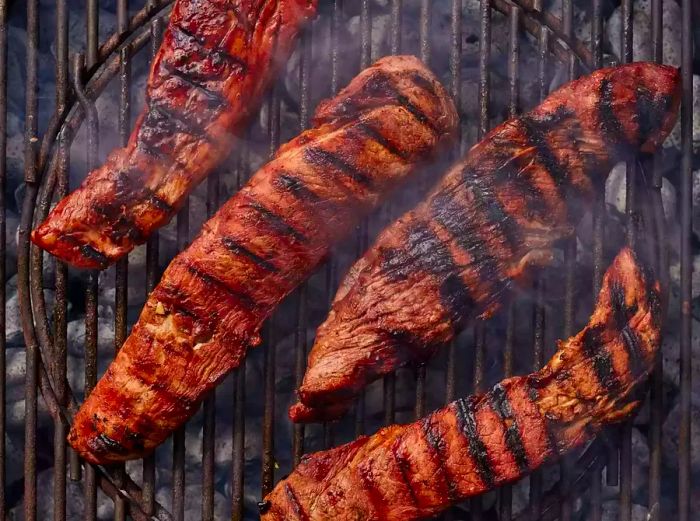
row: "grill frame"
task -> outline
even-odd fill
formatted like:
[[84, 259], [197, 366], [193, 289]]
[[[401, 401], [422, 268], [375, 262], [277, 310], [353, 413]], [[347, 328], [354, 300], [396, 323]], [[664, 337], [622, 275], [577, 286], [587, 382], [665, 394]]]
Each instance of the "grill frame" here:
[[[99, 123], [93, 102], [116, 76], [120, 89], [119, 134], [123, 145], [130, 131], [131, 60], [138, 49], [150, 44], [151, 55], [157, 50], [171, 0], [151, 0], [129, 20], [127, 0], [117, 0], [117, 31], [101, 45], [98, 40], [98, 0], [87, 0], [85, 58], [74, 55], [69, 75], [67, 0], [56, 0], [56, 113], [41, 136], [38, 127], [37, 69], [40, 17], [39, 0], [27, 0], [27, 60], [24, 180], [26, 185], [18, 237], [18, 290], [26, 347], [24, 497], [24, 519], [37, 520], [37, 429], [38, 389], [54, 422], [54, 469], [70, 469], [70, 479], [84, 481], [87, 519], [95, 519], [97, 488], [101, 489], [115, 501], [115, 519], [185, 519], [185, 430], [175, 432], [173, 444], [173, 505], [169, 512], [155, 501], [155, 458], [143, 460], [143, 481], [139, 487], [121, 468], [83, 467], [71, 450], [66, 454], [67, 424], [77, 407], [66, 378], [66, 315], [67, 269], [56, 263], [56, 303], [51, 327], [42, 290], [43, 257], [29, 242], [29, 230], [47, 214], [53, 197], [67, 194], [71, 142], [84, 123], [88, 130], [88, 166], [97, 165]], [[546, 96], [551, 56], [567, 64], [569, 79], [577, 76], [578, 68], [598, 68], [602, 63], [602, 0], [593, 0], [591, 49], [573, 38], [573, 0], [563, 0], [561, 14], [544, 11], [541, 0], [481, 0], [480, 42], [479, 59], [479, 138], [489, 129], [491, 12], [495, 10], [509, 17], [510, 27], [535, 33], [539, 47], [540, 99]], [[617, 436], [608, 433], [609, 447], [620, 446], [620, 456], [599, 439], [575, 463], [563, 462], [559, 492], [543, 495], [541, 474], [531, 480], [531, 512], [512, 517], [509, 487], [500, 490], [500, 520], [571, 520], [573, 498], [582, 490], [590, 489], [593, 520], [600, 520], [601, 480], [596, 478], [607, 461], [607, 484], [620, 483], [620, 519], [631, 520], [631, 425], [628, 421]], [[681, 426], [679, 442], [679, 521], [690, 521], [691, 278], [692, 272], [692, 110], [682, 110], [681, 173]], [[274, 441], [275, 330], [273, 317], [267, 324], [264, 376], [265, 406], [263, 424], [262, 493], [269, 491], [275, 480]], [[245, 365], [234, 374], [233, 416], [232, 519], [244, 518]], [[7, 16], [10, 0], [0, 0], [0, 233], [5, 237], [5, 202], [7, 127]], [[649, 506], [661, 498], [661, 433], [663, 380], [659, 367], [651, 379], [650, 466]], [[204, 403], [202, 520], [214, 520], [215, 392]], [[86, 296], [86, 361], [86, 383], [93, 384], [96, 377], [97, 337], [97, 273], [92, 273]], [[692, 107], [692, 0], [682, 0], [682, 107]], [[452, 0], [449, 90], [458, 103], [461, 92], [461, 0]], [[300, 38], [300, 129], [308, 128], [310, 109], [312, 31]], [[126, 337], [128, 264], [126, 258], [116, 266], [115, 341], [117, 348]], [[298, 383], [302, 375], [307, 345], [308, 312], [305, 285], [298, 292], [295, 371]], [[661, 205], [661, 168], [653, 158], [642, 166], [652, 177], [650, 196], [657, 244], [664, 244], [663, 209]], [[343, 18], [344, 0], [329, 0], [332, 48], [331, 91], [339, 91], [340, 45], [338, 34]], [[533, 313], [534, 327], [533, 352], [536, 369], [544, 363], [544, 288], [539, 281]], [[596, 293], [605, 268], [603, 255], [604, 199], [595, 204], [594, 285]], [[566, 250], [565, 336], [573, 332], [573, 315], [575, 244], [572, 240]], [[511, 115], [519, 111], [519, 41], [511, 34], [508, 48]], [[360, 0], [361, 68], [372, 62], [371, 0]], [[271, 154], [280, 144], [280, 94], [276, 89], [267, 100], [267, 134]], [[419, 21], [420, 55], [425, 62], [431, 60], [431, 6], [429, 0], [421, 0]], [[401, 52], [403, 1], [390, 0], [389, 51]], [[474, 391], [484, 385], [485, 327], [477, 325], [475, 338]], [[662, 0], [651, 0], [653, 60], [661, 61], [662, 30], [661, 19]], [[623, 0], [622, 46], [624, 62], [632, 59], [632, 1]], [[66, 518], [66, 472], [54, 472], [54, 520]], [[147, 292], [158, 282], [159, 241], [156, 233], [147, 245]], [[0, 435], [5, 436], [5, 335], [0, 340]], [[426, 414], [426, 367], [417, 369], [415, 416]], [[210, 216], [220, 203], [220, 176], [216, 172], [207, 179], [207, 209]], [[395, 377], [384, 381], [385, 422], [395, 421]], [[628, 165], [628, 219], [638, 221], [634, 178], [637, 164]], [[449, 346], [446, 399], [455, 398], [456, 344]], [[190, 235], [187, 204], [177, 217], [177, 245], [182, 250]], [[297, 463], [304, 449], [304, 426], [294, 426], [292, 456]], [[330, 301], [339, 276], [336, 259], [324, 267]], [[370, 227], [366, 220], [357, 230], [355, 247], [358, 254], [367, 248]], [[513, 368], [513, 338], [507, 335], [503, 356], [507, 375]], [[365, 432], [363, 398], [356, 412], [356, 434]], [[4, 470], [0, 470], [0, 512], [7, 512]], [[242, 185], [248, 172], [243, 160], [234, 173], [238, 186]], [[5, 281], [6, 243], [0, 241], [0, 274]], [[482, 519], [480, 497], [471, 502], [473, 521]], [[334, 427], [326, 424], [323, 437], [327, 446], [334, 444]], [[657, 267], [668, 266], [666, 248], [658, 246]], [[5, 469], [5, 443], [0, 443], [0, 469]], [[635, 242], [634, 227], [629, 227], [628, 241]], [[660, 510], [651, 519], [662, 519]], [[0, 321], [6, 323], [3, 306]], [[1, 295], [6, 300], [5, 283]]]

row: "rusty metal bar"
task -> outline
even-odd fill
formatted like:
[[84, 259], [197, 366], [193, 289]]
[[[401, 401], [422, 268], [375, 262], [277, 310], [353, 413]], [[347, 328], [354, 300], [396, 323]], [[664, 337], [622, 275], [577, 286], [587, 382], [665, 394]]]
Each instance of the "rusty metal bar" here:
[[[274, 429], [275, 407], [275, 378], [276, 350], [275, 319], [274, 315], [267, 321], [267, 336], [265, 348], [265, 358], [263, 375], [265, 400], [263, 420], [263, 431], [262, 435], [263, 443], [261, 489], [261, 494], [263, 498], [272, 490], [274, 483], [274, 478], [276, 463], [274, 455]], [[279, 87], [275, 85], [269, 98], [268, 105], [268, 126], [269, 154], [272, 158], [280, 143], [280, 102]]]
[[[115, 264], [115, 356], [121, 348], [127, 337], [128, 287], [128, 255]], [[118, 129], [120, 146], [125, 147], [129, 139], [131, 99], [130, 93], [131, 79], [131, 60], [130, 51], [127, 46], [120, 51], [119, 88], [119, 112]], [[128, 30], [128, 0], [119, 0], [117, 7], [117, 30], [121, 35]], [[117, 496], [114, 501], [114, 521], [125, 521], [127, 512], [127, 505], [123, 498]], [[123, 487], [125, 476], [125, 470], [124, 465], [117, 465], [115, 469], [115, 485]]]
[[[306, 362], [307, 346], [308, 308], [307, 283], [303, 283], [299, 290], [297, 300], [297, 317], [294, 342], [296, 355], [295, 364], [295, 389], [299, 388], [302, 384]], [[301, 37], [300, 45], [301, 49], [299, 72], [300, 95], [299, 104], [300, 109], [299, 128], [301, 133], [309, 127], [310, 113], [310, 67], [312, 60], [312, 30], [308, 29]], [[305, 426], [301, 422], [293, 425], [292, 457], [294, 466], [298, 464], [304, 452], [304, 444]], [[328, 292], [326, 300], [332, 298], [330, 288], [326, 288]]]
[[6, 232], [6, 204], [5, 195], [7, 166], [6, 162], [7, 140], [7, 23], [8, 4], [6, 0], [0, 0], [0, 294], [3, 304], [0, 310], [0, 326], [2, 330], [0, 337], [0, 438], [0, 500], [0, 517], [5, 518], [7, 509], [6, 500], [6, 475], [5, 471], [6, 449], [5, 443], [6, 423], [6, 328], [6, 312], [4, 303], [6, 302], [6, 259], [7, 255]]
[[[97, 344], [98, 340], [97, 311], [98, 282], [99, 272], [91, 269], [88, 273], [87, 287], [85, 297], [85, 397], [89, 396], [97, 382]], [[83, 86], [82, 79], [85, 63], [83, 54], [76, 54], [73, 58], [72, 69], [74, 90], [84, 113], [87, 126], [87, 168], [89, 172], [98, 166], [98, 155], [99, 123], [97, 111], [91, 100], [86, 96]], [[84, 514], [86, 520], [96, 519], [97, 503], [97, 482], [95, 470], [91, 465], [85, 465], [85, 509]]]
[[[142, 507], [145, 513], [149, 515], [153, 515], [155, 504], [155, 480], [156, 476], [155, 457], [154, 453], [143, 458], [142, 465]], [[149, 238], [146, 247], [146, 300], [158, 281], [159, 273], [159, 234], [156, 230]], [[164, 26], [164, 21], [162, 17], [157, 17], [152, 20], [150, 25], [151, 43], [150, 53], [152, 60], [157, 53], [161, 43]], [[153, 1], [149, 0], [149, 5], [154, 5]]]
[[[55, 363], [53, 379], [59, 404], [65, 407], [67, 403], [67, 395], [65, 381], [67, 370], [67, 306], [66, 300], [67, 282], [67, 270], [63, 263], [56, 261], [55, 303], [53, 311], [54, 333], [54, 355]], [[56, 114], [64, 113], [67, 106], [69, 84], [68, 61], [68, 13], [66, 0], [56, 0], [56, 34], [55, 38], [56, 58], [56, 109]], [[54, 521], [60, 521], [66, 518], [66, 445], [67, 428], [63, 422], [59, 422], [54, 425], [54, 451], [53, 516]], [[69, 154], [70, 140], [66, 140], [66, 131], [59, 135], [59, 146], [57, 172], [57, 196], [64, 197], [68, 190]], [[0, 233], [4, 237], [4, 229]], [[73, 458], [77, 464], [77, 457]], [[0, 153], [4, 158], [4, 153]]]
[[[650, 409], [649, 443], [650, 449], [648, 504], [650, 514], [649, 521], [659, 521], [663, 519], [661, 495], [662, 449], [663, 397], [663, 357], [659, 356], [654, 371], [651, 376], [649, 401]], [[661, 63], [663, 59], [663, 11], [662, 0], [652, 0], [651, 7], [652, 58], [656, 63]], [[666, 247], [663, 229], [665, 225], [662, 221], [657, 238], [658, 257], [657, 266], [657, 272], [660, 273], [666, 270]], [[655, 189], [660, 189], [662, 185], [662, 171], [658, 164], [660, 155], [656, 155], [653, 160], [647, 163], [647, 169], [651, 170], [652, 184]], [[662, 213], [661, 217], [664, 218], [662, 205]]]
[[[593, 249], [592, 253], [593, 263], [593, 292], [594, 300], [600, 291], [605, 268], [604, 263], [604, 240], [606, 207], [604, 190], [596, 194], [593, 209]], [[598, 68], [602, 65], [603, 27], [602, 0], [593, 0], [592, 5], [591, 38], [591, 52], [593, 59], [593, 67]], [[598, 462], [591, 473], [590, 498], [590, 515], [591, 521], [601, 521], [602, 517], [601, 498], [602, 489], [601, 474], [604, 463]]]
[[[214, 521], [215, 464], [216, 400], [216, 389], [212, 390], [204, 402], [203, 409], [204, 416], [203, 427], [202, 460], [202, 484], [203, 488], [202, 507], [202, 521]], [[207, 219], [212, 218], [218, 208], [220, 185], [219, 172], [212, 172], [207, 179]], [[187, 234], [183, 221], [183, 230], [178, 229], [179, 235], [184, 239], [182, 247], [186, 247]], [[187, 221], [189, 221], [189, 209], [187, 209], [188, 214]]]
[[[489, 126], [489, 106], [490, 96], [489, 65], [491, 54], [491, 0], [480, 0], [480, 31], [479, 54], [479, 86], [478, 93], [479, 115], [479, 123], [477, 135], [477, 139], [481, 139], [487, 133]], [[484, 384], [484, 368], [486, 332], [484, 322], [478, 321], [474, 328], [474, 362], [473, 393], [483, 392]], [[473, 521], [480, 521], [484, 520], [482, 498], [478, 497], [470, 501], [470, 508]]]
[[[28, 192], [36, 190], [36, 156], [37, 130], [37, 80], [39, 13], [37, 0], [28, 0], [26, 9], [27, 25], [25, 111], [24, 176]], [[38, 346], [35, 338], [29, 338], [25, 330], [26, 352], [25, 400], [24, 490], [24, 518], [28, 521], [36, 521], [36, 438], [37, 416], [37, 392], [39, 357]], [[29, 249], [28, 238], [30, 222], [20, 227], [18, 242], [18, 290], [29, 287]], [[19, 297], [26, 302], [21, 306], [23, 330], [28, 321], [31, 325], [31, 317], [28, 313], [29, 309], [29, 295], [25, 293]], [[23, 210], [31, 203], [30, 194], [26, 194]]]
[[693, 51], [692, 0], [682, 0], [682, 62], [681, 66], [682, 80], [681, 136], [681, 150], [682, 154], [680, 203], [681, 211], [681, 243], [680, 248], [681, 266], [680, 309], [681, 318], [680, 337], [680, 406], [681, 418], [679, 431], [678, 478], [679, 482], [678, 515], [679, 521], [690, 521], [691, 475], [691, 430], [692, 352], [692, 271], [693, 267], [692, 246], [692, 205], [693, 113]]
[[87, 37], [86, 48], [86, 54], [85, 65], [88, 70], [90, 70], [95, 66], [98, 61], [99, 37], [99, 4], [98, 0], [87, 0], [86, 5], [86, 33]]

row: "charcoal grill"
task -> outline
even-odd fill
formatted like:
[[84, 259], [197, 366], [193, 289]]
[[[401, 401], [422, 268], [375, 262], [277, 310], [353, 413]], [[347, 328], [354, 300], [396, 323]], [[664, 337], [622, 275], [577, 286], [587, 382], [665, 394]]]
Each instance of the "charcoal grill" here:
[[[46, 215], [53, 201], [69, 192], [70, 159], [87, 154], [86, 171], [98, 164], [100, 123], [96, 102], [108, 88], [117, 88], [119, 141], [126, 143], [132, 122], [133, 64], [155, 52], [169, 12], [171, 0], [116, 0], [116, 32], [99, 42], [98, 0], [86, 0], [85, 55], [69, 55], [68, 0], [55, 0], [55, 113], [44, 128], [39, 129], [38, 68], [39, 38], [45, 23], [39, 0], [26, 0], [26, 104], [24, 174], [25, 185], [18, 238], [18, 291], [26, 353], [23, 516], [26, 521], [39, 519], [38, 503], [53, 502], [53, 519], [67, 519], [67, 487], [72, 480], [82, 482], [85, 519], [97, 519], [98, 488], [113, 501], [114, 519], [190, 519], [193, 513], [185, 507], [193, 477], [188, 471], [188, 430], [183, 428], [155, 455], [134, 466], [107, 468], [84, 465], [66, 446], [67, 426], [78, 403], [68, 382], [67, 331], [71, 270], [58, 263], [52, 282], [44, 277], [54, 262], [29, 244], [28, 233]], [[547, 95], [555, 70], [562, 81], [602, 66], [604, 58], [603, 0], [590, 1], [590, 35], [576, 37], [573, 0], [562, 0], [555, 10], [539, 0], [480, 0], [478, 24], [465, 36], [461, 0], [450, 0], [449, 33], [448, 59], [435, 59], [435, 3], [428, 0], [390, 0], [386, 2], [321, 0], [321, 15], [298, 43], [298, 99], [292, 99], [286, 89], [278, 85], [265, 102], [262, 121], [257, 123], [229, 162], [206, 180], [206, 214], [214, 213], [225, 192], [245, 181], [250, 172], [250, 142], [263, 139], [273, 152], [283, 140], [307, 126], [316, 101], [343, 86], [349, 66], [353, 74], [382, 54], [406, 52], [419, 55], [442, 75], [455, 99], [477, 98], [477, 117], [462, 119], [462, 151], [504, 115], [515, 113]], [[380, 417], [367, 409], [364, 396], [346, 424], [317, 427], [286, 426], [279, 411], [285, 408], [276, 375], [290, 359], [297, 384], [303, 373], [309, 330], [318, 325], [312, 310], [319, 299], [304, 285], [266, 325], [265, 346], [242, 368], [204, 402], [202, 413], [193, 420], [203, 429], [201, 449], [189, 456], [202, 461], [195, 480], [201, 485], [201, 520], [216, 520], [216, 490], [226, 490], [232, 520], [255, 518], [249, 485], [254, 482], [259, 498], [307, 451], [346, 441], [353, 435], [373, 430], [377, 423], [408, 420], [471, 389], [483, 389], [489, 377], [489, 356], [503, 376], [540, 367], [549, 354], [550, 339], [574, 333], [580, 286], [576, 242], [563, 244], [562, 313], [550, 313], [544, 298], [552, 288], [547, 273], [538, 278], [524, 303], [512, 305], [500, 318], [500, 329], [492, 323], [478, 325], [431, 364], [389, 377], [372, 392], [382, 394]], [[601, 504], [605, 486], [618, 485], [620, 520], [632, 520], [632, 425], [629, 421], [562, 463], [556, 483], [547, 485], [542, 472], [529, 478], [529, 504], [514, 510], [511, 486], [498, 490], [496, 503], [480, 498], [445, 514], [444, 520], [576, 520], [583, 510], [591, 521], [602, 520]], [[683, 97], [680, 180], [681, 303], [668, 310], [681, 319], [681, 425], [679, 436], [677, 519], [690, 521], [691, 302], [692, 122], [692, 0], [682, 0], [682, 59]], [[663, 168], [658, 157], [627, 165], [626, 241], [648, 243], [656, 269], [666, 278], [668, 263], [661, 193]], [[670, 519], [661, 506], [663, 377], [658, 369], [650, 381], [649, 408], [650, 479], [645, 495], [651, 521]], [[85, 390], [93, 388], [105, 355], [98, 351], [99, 294], [104, 277], [95, 272], [84, 275], [85, 337]], [[13, 1], [0, 0], [0, 208], [0, 235], [5, 238], [7, 117], [8, 12]], [[37, 497], [39, 410], [45, 406], [53, 422], [53, 489], [50, 497]], [[116, 349], [126, 339], [128, 323], [128, 278], [138, 275], [125, 259], [107, 272], [115, 279], [113, 299]], [[606, 209], [602, 197], [594, 210], [591, 279], [595, 294], [606, 265], [605, 246]], [[166, 258], [157, 234], [146, 244], [146, 291], [153, 289]], [[361, 225], [345, 254], [364, 250], [372, 235], [396, 208], [389, 208]], [[230, 464], [223, 480], [216, 477], [216, 429], [230, 426]], [[622, 0], [621, 61], [632, 60], [632, 0]], [[652, 59], [662, 59], [662, 0], [651, 0]], [[359, 18], [359, 55], [345, 55], [341, 34], [350, 12]], [[342, 251], [315, 276], [326, 282], [325, 303], [331, 297], [344, 266]], [[0, 437], [6, 435], [5, 336], [0, 337]], [[290, 345], [294, 356], [277, 361], [281, 313], [294, 323]], [[177, 217], [174, 234], [181, 250], [194, 234], [188, 203]], [[4, 517], [11, 506], [3, 470], [7, 454], [5, 444], [0, 444], [0, 510]], [[258, 464], [246, 464], [246, 429], [262, 440]], [[169, 460], [169, 497], [156, 501], [163, 473], [157, 473], [156, 458]], [[535, 97], [523, 94], [525, 58], [536, 68]], [[330, 52], [330, 68], [321, 82], [315, 81], [315, 57]], [[373, 27], [379, 10], [389, 25], [385, 41], [373, 42]], [[530, 323], [526, 350], [518, 346], [516, 323]], [[297, 119], [291, 133], [279, 107], [296, 106]], [[245, 427], [251, 416], [251, 400], [262, 403], [262, 421]], [[465, 78], [461, 66], [468, 59], [477, 61], [478, 78]], [[432, 377], [444, 381], [442, 396], [427, 391]], [[406, 372], [414, 398], [411, 412], [405, 406]], [[0, 277], [4, 282], [7, 245], [0, 244]], [[314, 47], [320, 34], [329, 34], [330, 48]], [[478, 42], [478, 53], [466, 57], [463, 45]], [[45, 300], [43, 289], [50, 285], [55, 292], [55, 302]], [[250, 368], [256, 357], [262, 368], [261, 376]], [[498, 106], [495, 94], [503, 93], [505, 101]], [[82, 132], [87, 138], [79, 144], [73, 142]], [[498, 20], [499, 34], [493, 32], [493, 20]]]

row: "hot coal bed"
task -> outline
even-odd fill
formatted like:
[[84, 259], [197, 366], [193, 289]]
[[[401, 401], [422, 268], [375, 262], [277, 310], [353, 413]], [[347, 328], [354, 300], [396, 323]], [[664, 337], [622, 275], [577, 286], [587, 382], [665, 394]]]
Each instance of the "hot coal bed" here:
[[[506, 375], [530, 373], [552, 355], [556, 339], [565, 337], [587, 320], [602, 270], [628, 239], [647, 243], [658, 269], [667, 276], [668, 308], [661, 359], [643, 409], [629, 422], [609, 430], [582, 451], [516, 484], [450, 510], [442, 520], [691, 520], [700, 509], [700, 439], [700, 398], [691, 387], [691, 360], [699, 351], [700, 285], [690, 270], [700, 261], [700, 67], [692, 61], [693, 27], [700, 28], [700, 13], [690, 0], [509, 2], [505, 0], [321, 0], [318, 19], [300, 41], [281, 78], [233, 155], [192, 194], [187, 205], [173, 222], [123, 262], [99, 274], [64, 268], [29, 246], [27, 233], [58, 197], [74, 187], [113, 147], [123, 144], [143, 103], [148, 65], [167, 20], [169, 1], [0, 0], [0, 113], [4, 118], [0, 139], [2, 198], [5, 317], [3, 389], [3, 477], [0, 510], [9, 519], [234, 519], [257, 519], [260, 497], [306, 453], [343, 443], [388, 423], [410, 421], [457, 397], [486, 388]], [[301, 427], [288, 422], [287, 411], [304, 368], [305, 353], [346, 269], [385, 224], [416, 203], [460, 149], [448, 154], [367, 221], [302, 288], [284, 302], [265, 328], [264, 344], [206, 400], [200, 412], [151, 457], [116, 469], [86, 468], [66, 448], [64, 414], [70, 392], [81, 402], [85, 390], [104, 370], [138, 316], [146, 296], [174, 255], [188, 244], [204, 222], [284, 142], [306, 127], [315, 106], [379, 56], [398, 53], [419, 55], [436, 72], [458, 102], [462, 119], [461, 152], [510, 115], [533, 106], [549, 91], [584, 72], [607, 64], [652, 59], [684, 68], [683, 119], [655, 159], [616, 167], [607, 182], [604, 198], [579, 226], [576, 240], [561, 245], [557, 261], [497, 317], [466, 332], [425, 367], [407, 368], [369, 388], [351, 414], [339, 423]], [[60, 386], [65, 373], [71, 390]]]

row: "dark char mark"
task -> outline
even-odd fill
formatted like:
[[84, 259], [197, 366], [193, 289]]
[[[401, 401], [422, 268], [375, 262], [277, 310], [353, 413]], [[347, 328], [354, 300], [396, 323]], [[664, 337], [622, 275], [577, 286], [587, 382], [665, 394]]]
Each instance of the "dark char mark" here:
[[644, 366], [644, 355], [636, 332], [627, 325], [621, 331], [622, 339], [630, 359], [631, 367], [634, 376], [639, 375], [640, 371]]
[[489, 283], [492, 287], [492, 295], [495, 299], [507, 290], [509, 285], [507, 281], [502, 278], [498, 262], [489, 251], [486, 241], [481, 239], [480, 232], [469, 211], [461, 206], [455, 199], [448, 194], [439, 194], [431, 202], [431, 216], [454, 237], [457, 243], [469, 256], [471, 260], [471, 268], [477, 273], [479, 280]]
[[672, 96], [664, 95], [655, 96], [651, 91], [640, 85], [636, 89], [636, 108], [638, 128], [637, 138], [638, 146], [642, 146], [652, 133], [659, 128], [659, 124], [668, 113], [672, 105]]
[[498, 199], [493, 186], [491, 186], [488, 176], [481, 175], [471, 167], [465, 167], [462, 173], [462, 177], [465, 184], [471, 192], [475, 203], [470, 211], [479, 213], [483, 212], [486, 216], [487, 221], [491, 223], [504, 237], [514, 252], [519, 250], [522, 240], [520, 230], [516, 221], [506, 212]]
[[[542, 415], [542, 419], [549, 447], [553, 455], [559, 455], [557, 438], [550, 420], [546, 415]], [[528, 375], [523, 380], [527, 390], [527, 394], [528, 398], [535, 406], [539, 412], [538, 398], [539, 400], [539, 393], [534, 384], [535, 377]]]
[[[175, 32], [174, 37], [179, 38], [185, 37], [191, 43], [196, 45], [203, 55], [211, 57], [213, 62], [227, 62], [238, 69], [243, 73], [247, 73], [248, 68], [246, 62], [240, 58], [229, 54], [225, 49], [217, 47], [213, 48], [206, 47], [204, 39], [194, 34], [179, 24], [170, 24]], [[210, 79], [223, 79], [217, 76]]]
[[257, 304], [250, 296], [231, 288], [222, 281], [210, 275], [203, 272], [191, 264], [187, 264], [186, 267], [189, 272], [194, 276], [200, 279], [208, 285], [213, 286], [223, 291], [243, 303], [247, 308], [252, 308]]
[[67, 239], [74, 244], [79, 244], [79, 249], [81, 254], [86, 258], [91, 259], [97, 262], [101, 267], [105, 267], [109, 265], [109, 259], [103, 254], [92, 246], [88, 244], [81, 244], [76, 239], [66, 237], [63, 239]]
[[295, 513], [300, 520], [304, 521], [308, 521], [309, 518], [303, 507], [299, 501], [291, 485], [288, 482], [284, 484], [285, 493]]
[[319, 196], [309, 189], [301, 179], [292, 175], [286, 174], [280, 174], [274, 179], [273, 184], [278, 188], [282, 190], [287, 191], [300, 201], [314, 203], [320, 201]]
[[157, 195], [154, 191], [143, 184], [146, 178], [146, 174], [136, 167], [132, 167], [126, 171], [119, 171], [115, 182], [115, 200], [119, 202], [120, 208], [122, 204], [129, 205], [140, 202], [144, 197], [151, 205], [169, 215], [173, 214], [175, 210], [171, 205]]
[[292, 227], [281, 217], [258, 202], [252, 201], [248, 205], [255, 210], [270, 227], [278, 233], [294, 237], [297, 241], [305, 243], [308, 242], [308, 238]]
[[611, 148], [616, 160], [630, 159], [632, 155], [631, 145], [629, 142], [622, 125], [614, 111], [614, 96], [613, 89], [614, 85], [609, 79], [605, 78], [601, 82], [600, 86], [598, 111], [601, 125], [605, 140]]
[[499, 383], [491, 390], [491, 404], [494, 410], [499, 416], [506, 427], [506, 443], [516, 462], [521, 473], [525, 473], [529, 471], [529, 463], [519, 428], [513, 414], [512, 408], [507, 396], [506, 390]]
[[444, 479], [449, 499], [453, 502], [457, 497], [457, 491], [455, 481], [445, 464], [447, 456], [446, 451], [446, 446], [445, 442], [435, 430], [432, 425], [431, 416], [430, 416], [421, 421], [421, 428], [428, 447], [434, 455], [434, 458]]
[[490, 489], [494, 487], [495, 483], [495, 478], [493, 469], [491, 465], [485, 445], [479, 436], [474, 415], [474, 408], [475, 404], [473, 399], [465, 398], [455, 401], [455, 412], [461, 432], [465, 437], [467, 441], [470, 454], [476, 465], [479, 475], [483, 482], [486, 488]]
[[475, 309], [475, 301], [460, 276], [460, 271], [446, 246], [440, 240], [429, 227], [426, 223], [416, 223], [409, 232], [404, 247], [393, 249], [387, 249], [383, 251], [382, 270], [390, 280], [403, 280], [413, 273], [422, 271], [434, 275], [440, 282], [440, 295], [442, 304], [450, 316], [450, 320], [458, 327], [465, 320], [466, 316]]
[[222, 240], [222, 244], [230, 251], [236, 255], [243, 256], [247, 258], [266, 271], [276, 273], [279, 271], [277, 267], [269, 261], [252, 252], [235, 239], [228, 237], [224, 237]]
[[404, 95], [399, 93], [389, 76], [382, 72], [378, 72], [370, 77], [366, 82], [364, 90], [367, 94], [373, 97], [385, 97], [391, 99], [395, 99], [399, 105], [406, 109], [418, 122], [427, 127], [433, 132], [437, 134], [438, 132], [434, 124], [423, 111], [416, 106]]
[[131, 452], [120, 443], [107, 435], [103, 433], [99, 433], [97, 437], [98, 442], [104, 450], [99, 452], [107, 452], [119, 454], [128, 454]]
[[578, 189], [572, 182], [565, 166], [560, 163], [547, 141], [547, 133], [565, 121], [562, 116], [556, 118], [557, 112], [551, 118], [538, 119], [525, 115], [520, 118], [522, 128], [530, 145], [534, 148], [539, 162], [552, 177], [559, 191], [559, 195], [564, 202], [568, 211], [569, 221], [574, 224], [577, 220], [577, 216], [574, 208], [578, 193]]
[[397, 451], [397, 444], [395, 441], [390, 450], [399, 470], [399, 476], [406, 487], [408, 491], [414, 506], [418, 506], [419, 504], [416, 494], [409, 479], [410, 467], [409, 462], [401, 455]]
[[601, 335], [603, 326], [599, 325], [591, 328], [587, 329], [582, 340], [584, 352], [592, 361], [596, 375], [601, 385], [608, 391], [616, 394], [620, 387], [620, 384], [613, 368], [611, 357], [602, 341]]
[[323, 149], [319, 147], [307, 147], [304, 151], [304, 160], [311, 165], [316, 167], [334, 170], [345, 176], [366, 187], [371, 188], [373, 183], [371, 177], [346, 161], [342, 158], [334, 153]]
[[401, 150], [393, 143], [389, 140], [377, 129], [365, 121], [360, 121], [355, 127], [363, 134], [372, 140], [374, 140], [393, 155], [406, 161], [410, 160], [408, 154]]
[[[203, 140], [209, 140], [206, 128], [178, 109], [169, 106], [165, 103], [151, 100], [149, 105], [150, 107], [149, 115], [154, 112], [158, 114], [160, 118], [166, 121], [170, 121], [174, 123], [170, 128], [176, 128], [180, 131], [191, 135]], [[163, 126], [168, 127], [167, 123]]]
[[175, 66], [164, 61], [161, 62], [162, 66], [167, 72], [170, 75], [177, 78], [183, 83], [201, 92], [207, 99], [208, 108], [213, 109], [218, 109], [222, 110], [230, 107], [229, 101], [220, 93], [212, 90], [193, 78], [191, 75], [179, 69]]

